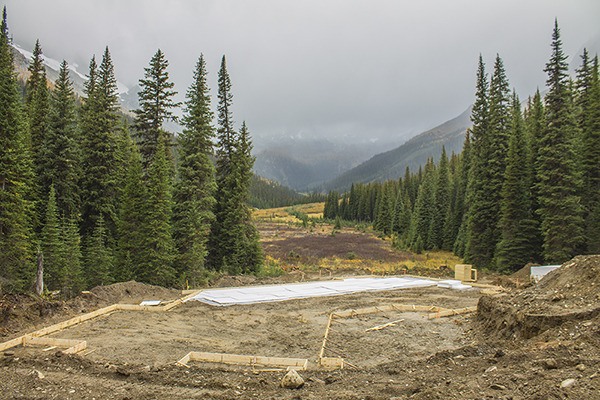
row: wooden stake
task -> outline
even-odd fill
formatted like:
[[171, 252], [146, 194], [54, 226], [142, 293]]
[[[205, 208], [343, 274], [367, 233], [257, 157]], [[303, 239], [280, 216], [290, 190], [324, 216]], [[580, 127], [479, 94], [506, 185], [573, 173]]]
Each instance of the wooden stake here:
[[370, 328], [366, 329], [365, 332], [378, 331], [391, 326], [395, 326], [397, 323], [405, 321], [403, 320], [405, 319], [401, 319], [393, 321], [392, 321], [388, 323], [380, 325]]

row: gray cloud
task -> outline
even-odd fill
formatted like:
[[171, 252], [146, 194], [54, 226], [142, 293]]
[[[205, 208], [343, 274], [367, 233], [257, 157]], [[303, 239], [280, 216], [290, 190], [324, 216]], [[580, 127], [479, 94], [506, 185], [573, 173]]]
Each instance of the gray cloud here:
[[521, 96], [528, 96], [545, 82], [543, 67], [547, 60], [554, 18], [558, 17], [566, 53], [573, 56], [585, 43], [599, 35], [600, 2], [596, 0], [452, 0], [301, 0], [205, 0], [201, 1], [185, 0], [102, 0], [5, 0], [9, 13], [9, 27], [17, 42], [30, 49], [38, 37], [47, 55], [79, 63], [83, 72], [92, 54], [100, 55], [107, 44], [111, 49], [118, 79], [131, 87], [143, 76], [143, 69], [157, 48], [161, 48], [169, 59], [171, 76], [182, 97], [191, 82], [194, 65], [201, 51], [207, 59], [211, 87], [216, 88], [216, 76], [222, 54], [226, 54], [233, 87], [235, 120], [246, 120], [255, 136], [298, 134], [341, 137], [400, 138], [438, 124], [462, 112], [473, 99], [477, 56], [482, 53], [490, 71], [496, 52], [503, 58], [509, 79]]

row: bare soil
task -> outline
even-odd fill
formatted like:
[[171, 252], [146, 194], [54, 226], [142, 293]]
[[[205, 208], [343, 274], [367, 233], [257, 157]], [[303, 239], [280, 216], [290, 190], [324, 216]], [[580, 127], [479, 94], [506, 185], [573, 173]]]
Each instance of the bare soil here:
[[[600, 255], [576, 258], [550, 274], [538, 284], [524, 289], [510, 289], [504, 294], [489, 296], [475, 290], [462, 292], [433, 288], [364, 293], [351, 295], [219, 308], [196, 302], [189, 302], [166, 313], [119, 312], [84, 323], [58, 333], [54, 337], [88, 340], [88, 355], [70, 355], [38, 348], [14, 348], [0, 356], [0, 399], [400, 399], [600, 399]], [[299, 372], [307, 382], [298, 390], [283, 389], [278, 385], [285, 371], [260, 371], [245, 367], [191, 363], [188, 369], [174, 363], [191, 350], [272, 356], [309, 358], [311, 369]], [[324, 371], [314, 368], [330, 311], [360, 308], [384, 304], [416, 304], [458, 308], [478, 304], [478, 313], [430, 320], [424, 314], [391, 312], [338, 320], [333, 323], [326, 355], [343, 357], [354, 366], [338, 371]], [[37, 318], [33, 326], [46, 325], [60, 317], [99, 307], [115, 300], [120, 302], [179, 297], [176, 292], [129, 282], [91, 291], [95, 294], [82, 296], [51, 315]], [[6, 339], [30, 331], [28, 322], [23, 322], [21, 330], [8, 332]], [[403, 320], [385, 329], [366, 332], [369, 328], [397, 320]], [[16, 328], [20, 313], [12, 311], [8, 319]]]

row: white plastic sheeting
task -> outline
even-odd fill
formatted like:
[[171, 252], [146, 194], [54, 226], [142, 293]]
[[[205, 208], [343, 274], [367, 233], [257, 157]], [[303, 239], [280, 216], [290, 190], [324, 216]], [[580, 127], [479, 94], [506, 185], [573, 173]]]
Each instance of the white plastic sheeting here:
[[305, 283], [228, 288], [204, 290], [189, 300], [195, 300], [217, 306], [225, 306], [239, 304], [250, 304], [266, 302], [272, 302], [313, 297], [341, 295], [366, 291], [375, 291], [435, 286], [437, 281], [408, 277], [391, 277], [389, 278], [353, 278], [340, 280], [309, 282]]
[[472, 287], [473, 286], [462, 284], [463, 283], [459, 280], [443, 280], [437, 282], [437, 286], [443, 288], [447, 288], [457, 290], [462, 290], [471, 289]]
[[561, 265], [550, 265], [546, 266], [530, 267], [530, 278], [536, 282], [542, 279], [545, 275], [554, 270], [561, 267], [559, 266]]

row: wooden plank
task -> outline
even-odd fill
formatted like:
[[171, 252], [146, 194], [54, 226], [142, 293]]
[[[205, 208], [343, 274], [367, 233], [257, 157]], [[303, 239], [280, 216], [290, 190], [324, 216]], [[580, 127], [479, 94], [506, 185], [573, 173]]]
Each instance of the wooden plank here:
[[187, 367], [187, 363], [190, 361], [191, 353], [189, 353], [184, 356], [184, 357], [177, 361], [177, 363], [183, 365]]
[[344, 365], [344, 359], [339, 357], [323, 357], [319, 359], [319, 365], [321, 368], [328, 369], [343, 369]]
[[[255, 365], [279, 367], [291, 367], [301, 369], [306, 369], [308, 364], [308, 359], [291, 358], [269, 357], [249, 355], [243, 355], [220, 353], [196, 352], [191, 352], [178, 363], [186, 364], [190, 361], [205, 362], [230, 364], [241, 365]], [[184, 359], [189, 356], [187, 363]]]
[[28, 335], [38, 337], [48, 335], [89, 320], [97, 317], [104, 314], [115, 311], [118, 305], [114, 304], [80, 316], [72, 318], [66, 321], [61, 322], [39, 330], [34, 332]]
[[453, 309], [441, 311], [436, 313], [432, 313], [428, 315], [428, 319], [434, 319], [442, 317], [446, 317], [451, 316], [458, 315], [475, 312], [477, 311], [477, 306], [471, 306], [473, 307], [469, 307], [458, 309]]
[[67, 348], [63, 352], [67, 354], [73, 354], [81, 351], [87, 348], [87, 342], [83, 340], [65, 339], [45, 337], [26, 336], [23, 341], [23, 346], [51, 346], [55, 348], [58, 347]]
[[330, 330], [333, 317], [333, 313], [329, 315], [328, 321], [324, 335], [322, 346], [322, 347], [319, 354], [319, 358], [323, 358], [328, 336]]
[[395, 326], [396, 324], [404, 321], [404, 319], [400, 319], [398, 320], [392, 321], [385, 324], [375, 326], [371, 328], [366, 329], [365, 332], [378, 331], [386, 328], [391, 326]]
[[16, 338], [0, 344], [0, 351], [3, 351], [17, 346], [22, 345], [25, 336], [21, 336]]
[[87, 341], [80, 341], [79, 343], [63, 351], [66, 354], [75, 354], [86, 349], [87, 347]]

